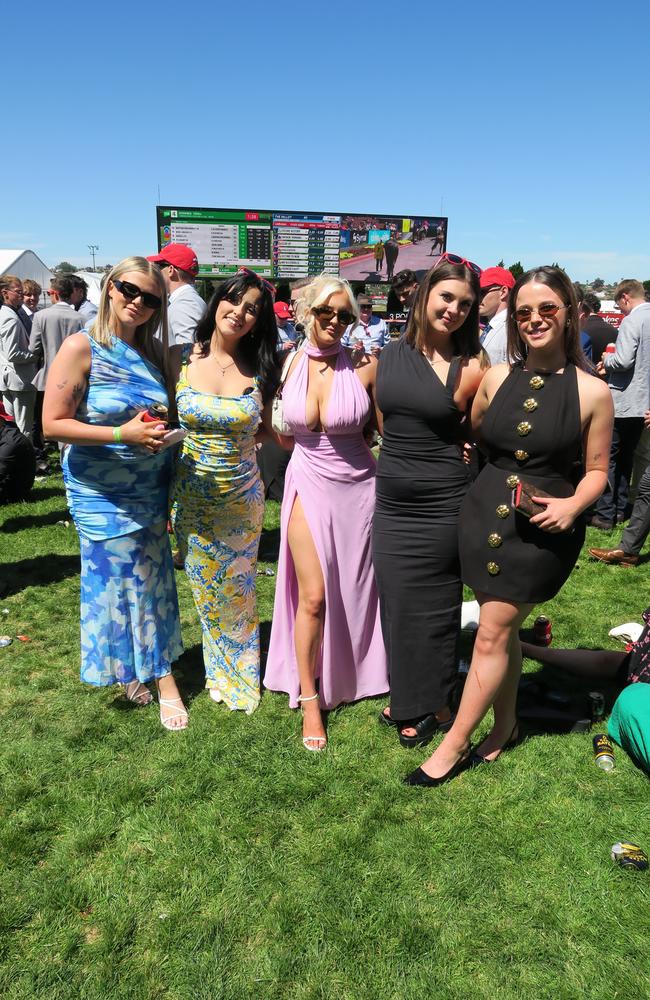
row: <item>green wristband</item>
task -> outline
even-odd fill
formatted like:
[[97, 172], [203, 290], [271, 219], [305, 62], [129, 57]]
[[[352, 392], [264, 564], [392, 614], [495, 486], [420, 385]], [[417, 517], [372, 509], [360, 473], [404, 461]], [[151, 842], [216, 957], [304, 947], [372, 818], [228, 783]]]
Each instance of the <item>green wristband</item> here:
[[113, 438], [116, 443], [122, 443], [122, 430], [121, 426], [117, 426], [113, 428]]

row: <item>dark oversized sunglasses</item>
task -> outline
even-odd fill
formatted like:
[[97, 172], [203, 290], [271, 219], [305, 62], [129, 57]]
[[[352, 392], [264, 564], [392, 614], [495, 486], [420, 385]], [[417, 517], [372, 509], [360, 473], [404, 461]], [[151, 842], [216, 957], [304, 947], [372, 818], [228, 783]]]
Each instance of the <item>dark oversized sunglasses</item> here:
[[145, 292], [133, 283], [117, 279], [113, 279], [113, 284], [117, 289], [127, 300], [132, 301], [140, 297], [144, 306], [151, 309], [160, 309], [162, 302], [162, 298], [151, 293]]
[[560, 309], [564, 309], [568, 308], [565, 304], [559, 305], [552, 303], [543, 303], [536, 309], [531, 307], [523, 306], [515, 310], [514, 314], [516, 321], [520, 323], [529, 321], [535, 312], [543, 319], [553, 318], [558, 313]]
[[448, 262], [457, 265], [465, 265], [475, 274], [480, 277], [482, 270], [477, 264], [463, 257], [450, 253], [443, 253], [432, 269], [437, 269], [442, 262]]
[[348, 310], [344, 309], [335, 310], [332, 307], [324, 306], [312, 308], [312, 312], [319, 318], [328, 322], [336, 315], [338, 322], [347, 326], [355, 321], [355, 314]]

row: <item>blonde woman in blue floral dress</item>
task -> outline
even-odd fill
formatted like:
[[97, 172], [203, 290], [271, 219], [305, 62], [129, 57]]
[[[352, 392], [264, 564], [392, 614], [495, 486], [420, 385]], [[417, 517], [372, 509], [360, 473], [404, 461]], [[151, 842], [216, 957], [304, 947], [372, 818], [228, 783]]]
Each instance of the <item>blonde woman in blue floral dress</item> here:
[[[158, 689], [161, 721], [165, 728], [176, 731], [187, 727], [187, 714], [172, 673], [172, 664], [182, 653], [179, 613], [167, 527], [168, 500], [172, 466], [170, 451], [161, 449], [165, 426], [143, 420], [144, 412], [152, 403], [169, 404], [166, 381], [166, 290], [158, 268], [141, 257], [130, 257], [111, 269], [103, 289], [98, 314], [89, 329], [70, 335], [61, 346], [49, 372], [43, 410], [44, 434], [65, 444], [62, 465], [69, 506], [81, 543], [81, 680], [96, 687], [123, 683], [128, 700], [143, 706], [153, 701], [146, 685], [155, 680]], [[153, 336], [160, 326], [162, 342]]]
[[255, 442], [264, 406], [271, 398], [278, 383], [277, 334], [271, 285], [244, 269], [220, 285], [196, 331], [196, 344], [172, 348], [172, 365], [177, 381], [176, 398], [180, 425], [186, 432], [172, 490], [174, 529], [202, 627], [206, 685], [213, 700], [224, 703], [231, 709], [253, 713], [260, 700], [260, 668], [259, 623], [256, 599], [256, 564], [264, 511], [264, 494], [256, 459]]

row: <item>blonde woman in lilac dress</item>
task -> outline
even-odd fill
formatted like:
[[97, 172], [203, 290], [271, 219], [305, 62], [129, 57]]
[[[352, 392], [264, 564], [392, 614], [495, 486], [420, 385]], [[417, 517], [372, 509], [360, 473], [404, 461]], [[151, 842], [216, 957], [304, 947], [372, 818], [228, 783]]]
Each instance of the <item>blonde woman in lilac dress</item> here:
[[347, 326], [359, 320], [357, 306], [348, 282], [324, 274], [308, 287], [298, 309], [307, 337], [291, 365], [283, 390], [283, 413], [294, 434], [294, 450], [287, 469], [281, 517], [281, 546], [269, 653], [264, 683], [269, 690], [288, 692], [290, 707], [303, 706], [303, 746], [309, 751], [321, 751], [327, 741], [321, 712], [343, 703], [383, 694], [388, 690], [387, 671], [371, 557], [371, 529], [375, 498], [375, 460], [364, 438], [364, 429], [373, 416], [376, 359], [363, 355], [356, 357], [340, 343]]

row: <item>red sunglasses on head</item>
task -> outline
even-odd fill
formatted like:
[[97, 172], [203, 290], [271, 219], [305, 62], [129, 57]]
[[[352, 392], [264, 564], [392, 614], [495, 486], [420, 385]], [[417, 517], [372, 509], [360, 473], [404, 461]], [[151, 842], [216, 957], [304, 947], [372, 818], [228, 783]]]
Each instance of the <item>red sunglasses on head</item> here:
[[465, 265], [475, 274], [480, 277], [482, 273], [482, 269], [475, 263], [463, 257], [450, 253], [443, 253], [440, 257], [431, 270], [435, 270], [444, 261], [457, 265]]
[[243, 273], [256, 278], [265, 286], [270, 293], [273, 299], [275, 299], [276, 289], [272, 283], [265, 279], [249, 268], [244, 267], [240, 267], [237, 272], [237, 274]]

